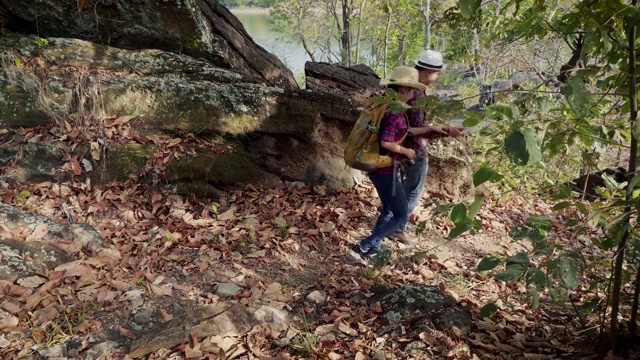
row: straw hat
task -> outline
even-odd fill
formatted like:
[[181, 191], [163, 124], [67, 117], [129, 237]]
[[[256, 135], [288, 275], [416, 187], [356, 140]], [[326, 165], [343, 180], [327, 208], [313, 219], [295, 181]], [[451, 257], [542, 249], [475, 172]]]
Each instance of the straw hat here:
[[419, 82], [419, 74], [418, 70], [410, 67], [404, 66], [398, 66], [389, 76], [389, 77], [380, 81], [380, 85], [384, 86], [391, 85], [396, 85], [409, 87], [421, 90], [423, 91], [426, 90], [427, 86]]
[[419, 58], [416, 63], [416, 67], [423, 69], [439, 71], [443, 69], [443, 58], [442, 53], [435, 51], [429, 50], [425, 50], [420, 53]]

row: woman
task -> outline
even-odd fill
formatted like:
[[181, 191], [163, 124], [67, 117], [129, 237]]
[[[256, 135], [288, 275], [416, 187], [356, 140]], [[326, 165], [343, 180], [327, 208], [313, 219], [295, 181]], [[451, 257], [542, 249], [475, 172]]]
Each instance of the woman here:
[[[352, 247], [350, 254], [357, 259], [366, 263], [372, 256], [379, 252], [384, 238], [394, 232], [403, 228], [408, 219], [408, 210], [407, 199], [398, 172], [398, 167], [402, 158], [415, 159], [417, 153], [409, 148], [402, 146], [402, 142], [409, 130], [408, 122], [405, 112], [399, 113], [387, 112], [382, 119], [379, 131], [380, 149], [382, 155], [389, 154], [394, 158], [394, 164], [377, 170], [368, 174], [376, 189], [382, 203], [382, 210], [371, 235]], [[385, 85], [396, 92], [400, 100], [406, 103], [413, 99], [416, 91], [424, 91], [427, 87], [420, 82], [418, 70], [410, 67], [400, 66], [394, 70], [388, 78], [381, 81], [381, 85]], [[383, 216], [383, 214], [391, 214], [391, 216]]]

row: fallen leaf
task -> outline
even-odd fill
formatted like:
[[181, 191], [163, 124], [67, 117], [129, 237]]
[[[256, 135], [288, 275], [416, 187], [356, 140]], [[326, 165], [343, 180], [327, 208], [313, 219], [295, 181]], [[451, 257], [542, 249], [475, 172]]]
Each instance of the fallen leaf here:
[[37, 225], [36, 226], [31, 234], [27, 236], [25, 240], [28, 241], [33, 241], [42, 239], [48, 232], [49, 230], [48, 225], [43, 223], [41, 223]]
[[432, 333], [422, 332], [419, 334], [419, 338], [426, 344], [430, 346], [435, 346], [438, 342], [438, 338]]
[[92, 158], [96, 161], [100, 161], [101, 159], [102, 151], [100, 145], [100, 143], [96, 140], [95, 140], [90, 143], [90, 150]]
[[36, 288], [43, 284], [47, 282], [47, 279], [36, 275], [37, 276], [32, 276], [24, 278], [19, 279], [15, 282], [22, 286], [30, 288]]
[[157, 295], [164, 296], [171, 296], [172, 294], [172, 289], [168, 287], [162, 287], [149, 283], [149, 287], [152, 292]]
[[158, 322], [161, 323], [165, 323], [173, 319], [173, 315], [168, 313], [165, 309], [161, 308], [159, 311]]
[[227, 221], [235, 219], [236, 217], [235, 213], [237, 208], [235, 207], [237, 206], [233, 206], [223, 213], [219, 215], [218, 215], [217, 219], [223, 221]]
[[342, 332], [348, 335], [353, 336], [357, 336], [358, 334], [358, 332], [357, 331], [353, 329], [348, 325], [343, 322], [340, 322], [338, 326], [338, 329]]
[[4, 333], [3, 335], [0, 335], [0, 349], [3, 349], [9, 347], [11, 344], [11, 342], [5, 338], [5, 337]]
[[117, 328], [120, 334], [125, 337], [131, 340], [135, 338], [135, 335], [129, 330], [120, 325], [117, 325]]
[[116, 289], [120, 291], [124, 292], [128, 291], [131, 286], [131, 284], [121, 281], [116, 280], [112, 280], [111, 283], [112, 286]]
[[200, 349], [200, 344], [195, 345], [192, 349], [192, 347], [188, 346], [185, 347], [185, 355], [187, 359], [194, 358], [199, 358], [203, 356], [203, 352]]
[[17, 326], [19, 324], [19, 320], [16, 316], [8, 314], [9, 313], [1, 314], [0, 312], [0, 330]]

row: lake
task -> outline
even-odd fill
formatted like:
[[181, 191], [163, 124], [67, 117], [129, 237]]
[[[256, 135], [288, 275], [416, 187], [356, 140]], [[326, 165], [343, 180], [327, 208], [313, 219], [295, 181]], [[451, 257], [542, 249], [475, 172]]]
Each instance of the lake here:
[[275, 25], [267, 11], [230, 9], [231, 12], [238, 18], [254, 41], [276, 56], [293, 72], [295, 77], [298, 78], [304, 74], [304, 66], [306, 62], [311, 60], [300, 43], [291, 38], [287, 38], [287, 35], [280, 33], [275, 30]]

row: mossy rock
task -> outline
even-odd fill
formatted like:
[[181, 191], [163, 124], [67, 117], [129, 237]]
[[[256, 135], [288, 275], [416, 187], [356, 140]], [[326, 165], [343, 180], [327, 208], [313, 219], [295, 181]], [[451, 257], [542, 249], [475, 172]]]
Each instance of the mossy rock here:
[[[105, 162], [96, 164], [96, 169], [90, 177], [102, 176], [104, 181], [116, 180], [121, 181], [126, 181], [130, 175], [135, 174], [141, 170], [158, 147], [154, 145], [144, 145], [136, 143], [130, 143], [128, 144], [119, 144], [111, 146], [107, 154]], [[101, 175], [100, 166], [104, 166], [104, 175]]]
[[166, 178], [169, 182], [182, 183], [187, 181], [205, 183], [224, 188], [235, 187], [250, 184], [269, 187], [277, 185], [282, 182], [278, 177], [261, 169], [241, 150], [235, 150], [226, 152], [222, 154], [214, 153], [204, 148], [200, 148], [196, 157], [187, 156], [173, 161], [168, 165], [166, 172]]

